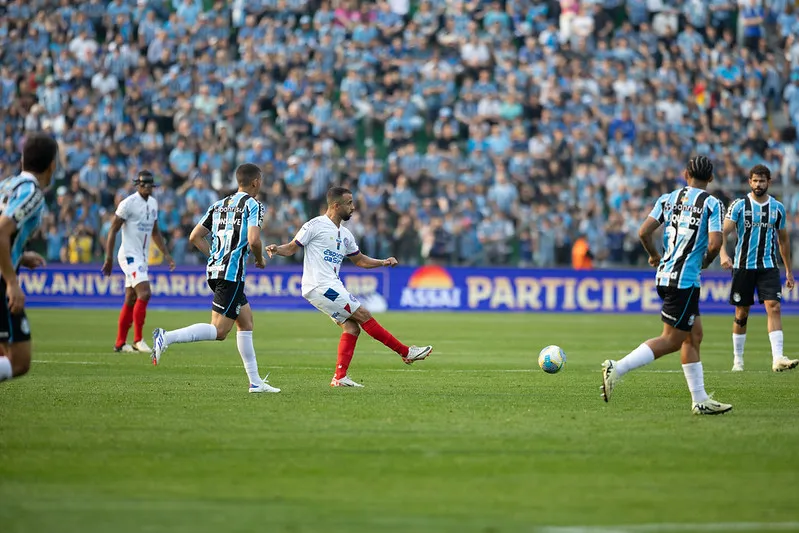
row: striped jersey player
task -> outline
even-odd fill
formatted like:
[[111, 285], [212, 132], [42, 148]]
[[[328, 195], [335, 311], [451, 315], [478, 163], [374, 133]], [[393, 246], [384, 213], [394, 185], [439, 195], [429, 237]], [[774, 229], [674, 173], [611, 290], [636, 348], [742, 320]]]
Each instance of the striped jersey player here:
[[[786, 211], [783, 204], [768, 194], [771, 177], [770, 169], [764, 165], [757, 165], [750, 169], [748, 180], [751, 191], [746, 197], [735, 200], [729, 207], [723, 230], [725, 244], [722, 248], [721, 256], [722, 266], [733, 271], [729, 303], [735, 306], [735, 316], [733, 324], [733, 371], [744, 371], [743, 359], [749, 310], [755, 302], [754, 295], [756, 288], [759, 302], [765, 305], [772, 356], [772, 369], [775, 373], [799, 367], [799, 360], [786, 357], [783, 352], [784, 339], [781, 320], [782, 287], [777, 256], [778, 250], [786, 270], [786, 288], [791, 291], [794, 287], [794, 279], [792, 271], [790, 238], [786, 225]], [[726, 237], [734, 231], [737, 237], [733, 260], [726, 252]]]
[[[683, 370], [692, 399], [691, 412], [698, 415], [722, 414], [731, 410], [733, 406], [713, 400], [705, 391], [703, 369], [700, 357], [700, 348], [703, 332], [699, 309], [700, 289], [700, 272], [718, 256], [722, 242], [722, 210], [720, 202], [706, 190], [713, 177], [713, 165], [706, 156], [698, 156], [690, 159], [684, 171], [687, 186], [660, 197], [639, 230], [642, 245], [649, 255], [649, 265], [657, 267], [656, 278], [657, 291], [663, 302], [661, 316], [664, 326], [660, 336], [646, 341], [619, 361], [607, 360], [602, 364], [602, 398], [608, 402], [621, 377], [632, 370], [644, 366], [665, 355], [680, 351]], [[664, 227], [662, 256], [654, 245], [653, 234], [660, 226]]]
[[246, 265], [251, 252], [256, 267], [264, 268], [263, 246], [260, 238], [264, 215], [264, 207], [256, 198], [263, 182], [261, 168], [251, 163], [245, 163], [236, 168], [237, 192], [211, 205], [203, 218], [190, 234], [190, 241], [207, 256], [207, 283], [213, 294], [211, 322], [195, 324], [173, 331], [157, 328], [153, 334], [152, 363], [157, 365], [166, 349], [172, 344], [225, 339], [235, 323], [237, 327], [237, 346], [250, 383], [249, 393], [278, 393], [281, 389], [273, 387], [260, 377], [253, 341], [253, 315], [245, 293]]
[[18, 267], [36, 268], [44, 265], [44, 259], [37, 253], [24, 251], [28, 239], [40, 227], [45, 207], [43, 189], [49, 185], [56, 167], [58, 148], [56, 141], [49, 135], [41, 133], [27, 134], [22, 155], [22, 172], [18, 176], [4, 180], [0, 185], [0, 303], [0, 382], [24, 375], [30, 368], [32, 354], [31, 333], [30, 326], [24, 310], [25, 298], [17, 276]]

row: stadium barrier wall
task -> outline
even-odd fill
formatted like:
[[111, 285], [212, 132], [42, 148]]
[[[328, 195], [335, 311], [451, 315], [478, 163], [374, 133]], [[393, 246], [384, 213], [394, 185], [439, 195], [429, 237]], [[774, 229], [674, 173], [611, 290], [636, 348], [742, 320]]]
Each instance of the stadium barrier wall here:
[[[518, 312], [591, 312], [616, 313], [657, 312], [660, 308], [652, 270], [593, 270], [441, 267], [428, 265], [416, 268], [410, 267], [366, 270], [344, 267], [340, 277], [350, 292], [355, 295], [372, 311], [419, 311], [432, 310]], [[28, 307], [118, 308], [124, 293], [124, 276], [118, 270], [108, 279], [101, 274], [99, 265], [53, 265], [34, 271], [21, 270], [20, 279]], [[311, 306], [301, 296], [302, 271], [300, 266], [269, 266], [263, 270], [250, 268], [247, 276], [246, 293], [253, 308], [259, 310], [312, 310]], [[153, 295], [151, 306], [160, 308], [210, 310], [210, 290], [206, 285], [204, 267], [179, 267], [172, 273], [163, 267], [152, 267], [149, 274]], [[729, 272], [703, 272], [701, 311], [706, 314], [732, 312], [728, 301], [731, 278]], [[799, 314], [799, 289], [783, 293], [783, 313]], [[762, 310], [762, 306], [755, 306], [752, 310]]]

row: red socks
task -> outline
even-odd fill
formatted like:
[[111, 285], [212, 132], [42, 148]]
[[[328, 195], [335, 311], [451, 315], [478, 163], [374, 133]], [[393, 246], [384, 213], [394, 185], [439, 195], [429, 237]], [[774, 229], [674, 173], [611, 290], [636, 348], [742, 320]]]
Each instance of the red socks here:
[[126, 343], [127, 335], [133, 321], [134, 311], [134, 306], [130, 306], [123, 304], [119, 317], [118, 324], [118, 334], [115, 346], [117, 349]]
[[338, 348], [338, 353], [337, 364], [335, 372], [335, 379], [341, 379], [347, 375], [348, 368], [353, 357], [355, 348], [358, 338], [357, 336], [343, 331]]
[[406, 357], [409, 351], [409, 347], [405, 345], [398, 340], [389, 332], [378, 323], [374, 318], [370, 318], [369, 320], [361, 324], [362, 329], [373, 338], [386, 346], [400, 355]]
[[137, 299], [133, 308], [134, 338], [134, 343], [141, 341], [143, 337], [143, 333], [142, 332], [145, 320], [148, 301], [146, 300]]

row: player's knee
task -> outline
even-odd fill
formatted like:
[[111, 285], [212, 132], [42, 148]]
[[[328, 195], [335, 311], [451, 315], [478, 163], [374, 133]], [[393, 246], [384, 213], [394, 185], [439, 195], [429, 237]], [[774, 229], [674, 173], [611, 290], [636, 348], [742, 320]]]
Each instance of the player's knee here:
[[697, 331], [692, 331], [690, 336], [691, 342], [694, 346], [698, 346], [702, 343], [704, 336], [703, 330], [699, 330]]
[[361, 329], [357, 322], [350, 320], [346, 320], [342, 325], [345, 332], [352, 335], [356, 337], [360, 335]]
[[151, 291], [149, 287], [145, 288], [144, 288], [137, 290], [136, 296], [138, 300], [147, 301], [150, 299], [151, 295]]
[[371, 313], [368, 310], [361, 306], [351, 316], [359, 325], [371, 319], [372, 317]]
[[774, 300], [769, 300], [765, 302], [766, 310], [768, 314], [779, 314], [781, 311], [781, 302]]
[[231, 327], [220, 326], [216, 326], [217, 333], [216, 340], [221, 341], [225, 340], [231, 329]]

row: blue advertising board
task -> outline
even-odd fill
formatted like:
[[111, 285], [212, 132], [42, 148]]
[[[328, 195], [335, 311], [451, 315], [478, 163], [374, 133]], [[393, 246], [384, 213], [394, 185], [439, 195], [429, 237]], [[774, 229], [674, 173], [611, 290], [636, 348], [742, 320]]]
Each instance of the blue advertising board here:
[[[659, 311], [660, 305], [652, 270], [602, 270], [576, 271], [565, 269], [466, 268], [426, 265], [418, 268], [408, 267], [366, 270], [351, 267], [342, 269], [341, 278], [350, 292], [360, 298], [370, 310], [417, 311], [577, 312], [630, 313]], [[124, 292], [124, 278], [120, 271], [106, 279], [99, 271], [99, 265], [55, 265], [34, 271], [21, 271], [20, 279], [29, 307], [119, 307]], [[260, 310], [312, 310], [301, 294], [301, 266], [269, 266], [263, 270], [250, 269], [247, 278], [246, 293], [253, 308]], [[178, 309], [210, 309], [210, 291], [206, 285], [204, 267], [180, 267], [172, 273], [161, 267], [152, 267], [149, 274], [153, 295], [151, 306]], [[728, 302], [731, 278], [729, 272], [704, 272], [700, 310], [706, 314], [732, 311]], [[799, 313], [799, 290], [783, 291], [783, 313]]]

